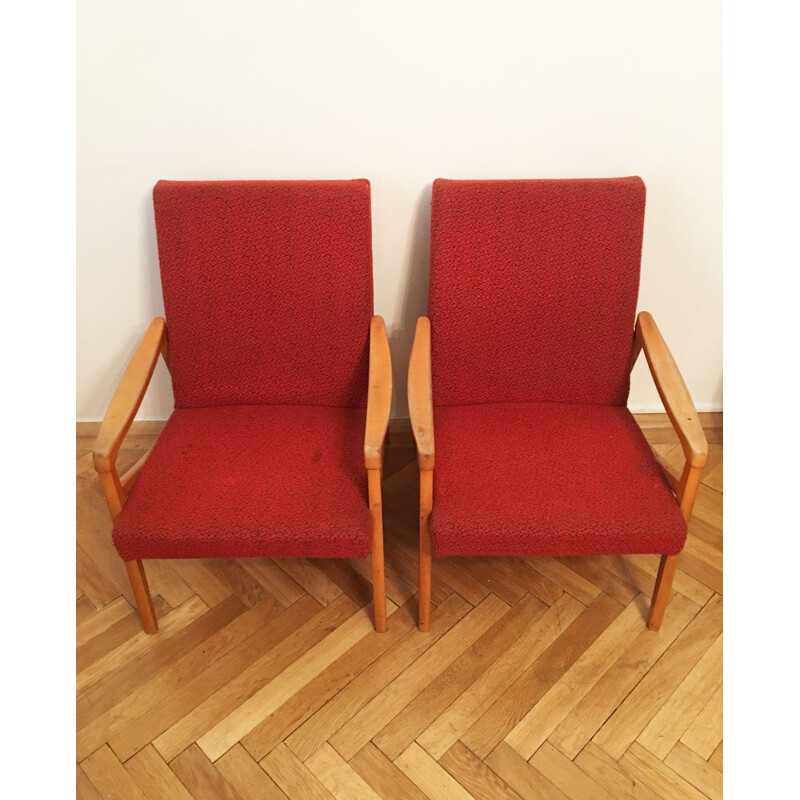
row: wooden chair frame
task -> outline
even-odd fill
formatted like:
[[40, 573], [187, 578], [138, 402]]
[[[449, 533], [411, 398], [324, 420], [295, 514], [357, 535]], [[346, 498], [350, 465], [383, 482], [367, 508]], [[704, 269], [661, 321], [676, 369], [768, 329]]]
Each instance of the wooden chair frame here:
[[[661, 458], [656, 457], [674, 493], [684, 519], [688, 526], [703, 471], [708, 459], [708, 445], [689, 392], [674, 360], [651, 314], [642, 311], [637, 317], [629, 366], [631, 371], [643, 349], [653, 379], [669, 419], [679, 438], [686, 460], [681, 475], [677, 475]], [[431, 365], [431, 336], [430, 321], [426, 316], [418, 319], [409, 365], [408, 394], [411, 423], [416, 443], [420, 473], [420, 559], [419, 630], [428, 631], [430, 621], [432, 565], [429, 521], [433, 506], [433, 473], [435, 457]], [[646, 626], [652, 630], [659, 631], [680, 555], [663, 554], [661, 558]]]
[[[165, 319], [158, 317], [152, 321], [120, 381], [103, 420], [93, 450], [93, 459], [112, 519], [120, 513], [132, 487], [149, 455], [149, 450], [121, 477], [117, 470], [116, 463], [120, 448], [140, 406], [160, 355], [169, 369], [168, 335]], [[364, 446], [364, 455], [368, 478], [368, 492], [372, 526], [372, 563], [375, 628], [378, 632], [386, 631], [386, 608], [381, 485], [384, 443], [389, 421], [392, 391], [391, 358], [384, 320], [379, 316], [373, 316], [370, 323], [369, 377]], [[142, 560], [124, 561], [128, 573], [143, 629], [151, 635], [157, 631], [158, 625]]]

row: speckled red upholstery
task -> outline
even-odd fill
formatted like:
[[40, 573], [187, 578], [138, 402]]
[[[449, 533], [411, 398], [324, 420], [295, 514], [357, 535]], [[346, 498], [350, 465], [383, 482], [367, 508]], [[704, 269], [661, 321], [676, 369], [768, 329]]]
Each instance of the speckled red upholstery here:
[[245, 182], [159, 182], [153, 191], [171, 370], [176, 408], [114, 524], [113, 539], [122, 559], [276, 557], [365, 557], [371, 549], [371, 526], [363, 450], [368, 373], [369, 324], [373, 312], [370, 195], [369, 181]]
[[159, 255], [176, 408], [242, 404], [291, 404], [364, 407], [367, 389], [369, 321], [373, 309], [370, 193], [368, 180], [346, 181], [303, 181], [159, 182], [153, 190]]
[[431, 320], [435, 442], [434, 501], [431, 523], [432, 548], [437, 555], [566, 555], [573, 554], [678, 553], [684, 545], [687, 531], [676, 502], [646, 442], [626, 407], [629, 388], [628, 369], [637, 302], [645, 197], [643, 181], [636, 179], [501, 181], [436, 181], [433, 187], [429, 313]]
[[635, 321], [646, 188], [639, 178], [597, 180], [436, 181], [433, 186], [429, 310], [431, 320], [433, 397], [437, 405], [501, 402], [556, 402], [602, 404], [626, 404], [629, 387], [627, 368]]
[[546, 555], [649, 553], [676, 554], [683, 548], [687, 533], [679, 508], [633, 417], [625, 407], [538, 403], [522, 404], [509, 403], [435, 407], [436, 467], [434, 471], [434, 503], [430, 526], [433, 552], [438, 555]]
[[114, 525], [113, 540], [122, 559], [278, 557], [366, 557], [371, 549], [371, 526], [363, 452], [365, 410], [299, 406], [240, 406], [174, 410]]

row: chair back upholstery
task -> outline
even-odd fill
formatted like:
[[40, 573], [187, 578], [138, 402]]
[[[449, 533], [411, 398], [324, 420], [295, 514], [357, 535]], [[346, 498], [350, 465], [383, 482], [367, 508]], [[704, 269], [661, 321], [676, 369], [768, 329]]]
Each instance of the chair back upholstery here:
[[616, 179], [471, 181], [436, 180], [433, 185], [429, 306], [432, 336], [432, 377], [434, 402], [440, 406], [497, 402], [541, 402], [625, 405], [630, 387], [628, 370], [637, 302], [646, 188], [639, 177]]
[[248, 404], [279, 404], [357, 407], [367, 404], [369, 323], [373, 306], [370, 187], [368, 180], [344, 181], [231, 181], [205, 182], [159, 181], [154, 188], [155, 216], [171, 370], [176, 408]]

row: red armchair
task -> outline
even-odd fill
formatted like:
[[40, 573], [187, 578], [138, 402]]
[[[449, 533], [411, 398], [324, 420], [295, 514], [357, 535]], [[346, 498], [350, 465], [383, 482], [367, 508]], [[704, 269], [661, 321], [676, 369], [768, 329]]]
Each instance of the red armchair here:
[[[429, 317], [419, 319], [409, 368], [408, 395], [420, 469], [420, 629], [427, 630], [430, 611], [431, 555], [548, 555], [658, 553], [662, 556], [648, 620], [650, 629], [659, 629], [707, 454], [706, 440], [687, 389], [652, 317], [644, 311], [636, 317], [646, 187], [639, 178], [600, 180], [434, 181], [432, 205]], [[626, 406], [631, 368], [642, 349], [687, 459], [681, 477], [664, 473]]]
[[[153, 634], [157, 626], [142, 561], [157, 558], [333, 557], [364, 558], [372, 552], [375, 628], [386, 630], [381, 491], [382, 454], [391, 400], [391, 363], [384, 322], [373, 314], [370, 190], [367, 180], [279, 182], [158, 182], [153, 193], [166, 320], [152, 321], [112, 400], [94, 448], [94, 461], [114, 523], [113, 541], [128, 570], [144, 630]], [[160, 353], [172, 376], [175, 409], [153, 449], [121, 478], [115, 466], [120, 446], [140, 404]]]

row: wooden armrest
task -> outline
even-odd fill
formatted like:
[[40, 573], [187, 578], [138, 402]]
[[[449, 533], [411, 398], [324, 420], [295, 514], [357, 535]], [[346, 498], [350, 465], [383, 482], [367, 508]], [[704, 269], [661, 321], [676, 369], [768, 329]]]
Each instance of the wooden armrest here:
[[365, 438], [364, 445], [365, 464], [367, 469], [381, 469], [383, 446], [390, 418], [392, 387], [392, 378], [391, 357], [384, 319], [379, 316], [372, 316], [370, 327], [369, 376]]
[[691, 397], [677, 366], [651, 314], [647, 312], [642, 312], [638, 315], [632, 356], [634, 360], [640, 349], [643, 349], [657, 389], [669, 418], [679, 438], [686, 456], [688, 467], [701, 468], [706, 465], [708, 457], [708, 444]]
[[420, 317], [417, 323], [415, 336], [410, 358], [408, 377], [408, 399], [411, 424], [417, 447], [419, 468], [426, 471], [433, 469], [435, 460], [431, 371], [431, 340], [430, 321], [428, 317]]
[[109, 405], [93, 449], [94, 466], [99, 473], [108, 473], [113, 471], [120, 446], [139, 408], [151, 378], [164, 343], [165, 331], [165, 319], [158, 317], [151, 322], [136, 352], [128, 365]]

